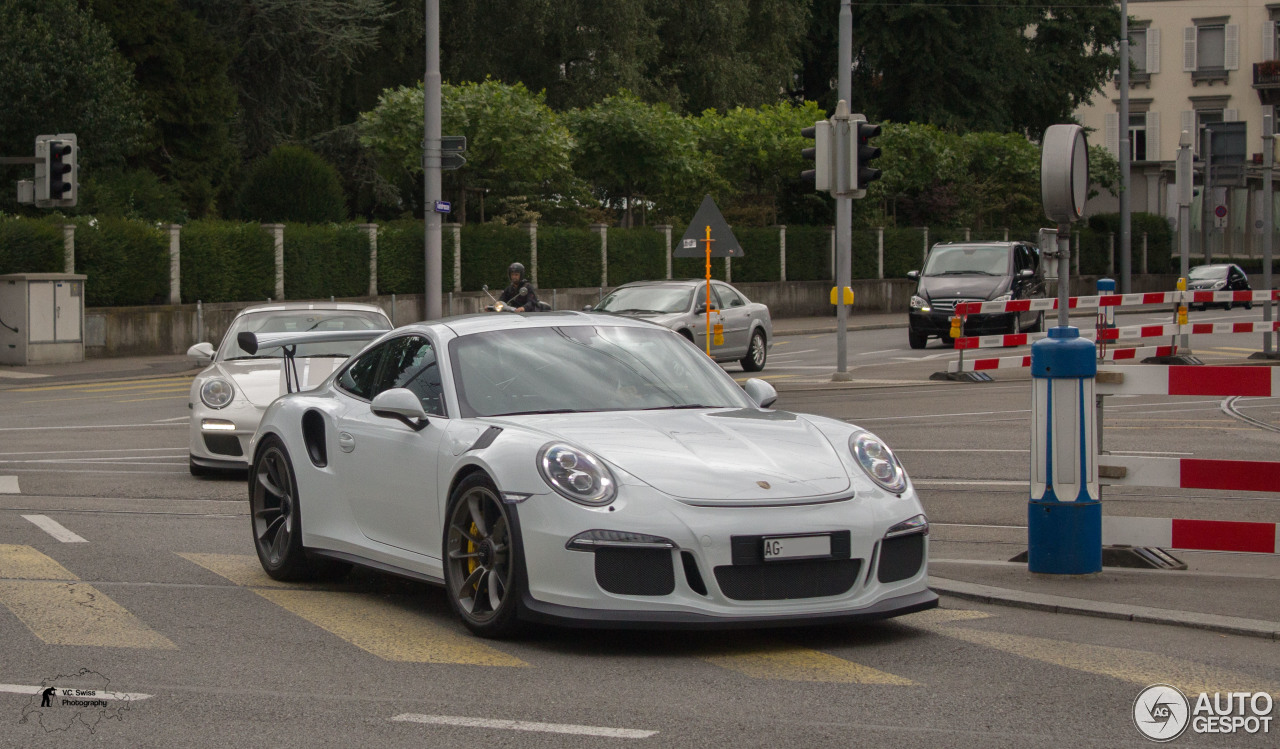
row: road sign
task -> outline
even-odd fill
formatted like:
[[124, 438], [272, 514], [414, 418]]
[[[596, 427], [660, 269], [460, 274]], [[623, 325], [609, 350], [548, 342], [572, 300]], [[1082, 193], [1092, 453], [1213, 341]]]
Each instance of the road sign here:
[[1224, 205], [1219, 205], [1214, 207], [1214, 216], [1217, 218], [1226, 218], [1228, 214], [1228, 208]]
[[712, 242], [711, 257], [742, 257], [744, 253], [739, 243], [710, 195], [706, 195], [673, 253], [674, 257], [706, 257], [705, 238], [706, 227], [710, 226], [710, 234]]
[[465, 152], [467, 145], [466, 136], [441, 136], [441, 148], [442, 152], [447, 153], [454, 152], [458, 153]]
[[441, 170], [455, 170], [460, 168], [466, 164], [466, 159], [459, 153], [446, 152], [441, 155]]
[[446, 214], [451, 212], [451, 203], [447, 201], [435, 201], [434, 208], [435, 212], [439, 213]]

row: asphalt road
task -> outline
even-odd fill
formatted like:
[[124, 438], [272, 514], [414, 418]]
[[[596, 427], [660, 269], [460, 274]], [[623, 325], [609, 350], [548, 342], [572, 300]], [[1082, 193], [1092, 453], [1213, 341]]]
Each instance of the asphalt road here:
[[[1143, 744], [1130, 715], [1140, 689], [1160, 681], [1188, 691], [1280, 691], [1280, 663], [1274, 642], [1175, 628], [944, 601], [944, 608], [865, 627], [699, 634], [590, 632], [538, 629], [518, 640], [494, 643], [472, 639], [452, 618], [441, 590], [363, 571], [336, 585], [283, 587], [263, 577], [254, 558], [242, 478], [194, 479], [186, 470], [187, 380], [168, 379], [69, 386], [4, 383], [0, 401], [0, 746], [661, 746], [820, 747], [876, 744], [929, 747], [1131, 746]], [[937, 346], [911, 352], [903, 330], [864, 331], [849, 338], [854, 376], [864, 387], [835, 389], [815, 383], [832, 371], [833, 335], [779, 338], [765, 373], [782, 389], [777, 407], [847, 419], [873, 430], [896, 448], [916, 483], [934, 526], [934, 557], [1007, 560], [1025, 531], [1029, 384], [1017, 371], [983, 384], [928, 382], [928, 375], [956, 353]], [[1272, 460], [1280, 449], [1280, 433], [1239, 420], [1216, 399], [1131, 398], [1108, 405], [1104, 424], [1109, 449]], [[1111, 514], [1276, 520], [1280, 502], [1266, 496], [1116, 488], [1103, 493]], [[135, 695], [107, 706], [40, 711], [36, 686], [82, 670], [78, 683]], [[1245, 399], [1236, 409], [1280, 430], [1280, 399]], [[1273, 736], [1182, 737], [1178, 743], [1219, 746], [1275, 746]], [[1204, 358], [1238, 356], [1254, 339], [1237, 335], [1196, 351]]]

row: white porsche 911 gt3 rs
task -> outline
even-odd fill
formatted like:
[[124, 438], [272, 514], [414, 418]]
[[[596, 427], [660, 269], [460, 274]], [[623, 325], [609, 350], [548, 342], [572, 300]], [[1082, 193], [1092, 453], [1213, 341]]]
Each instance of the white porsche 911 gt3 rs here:
[[[777, 395], [765, 381], [736, 382], [680, 335], [642, 321], [574, 311], [528, 315], [478, 315], [401, 327], [367, 346], [317, 389], [283, 396], [269, 406], [252, 441], [249, 483], [254, 543], [264, 570], [278, 580], [300, 580], [341, 573], [355, 563], [444, 585], [452, 607], [468, 628], [483, 636], [507, 636], [523, 621], [606, 627], [716, 627], [845, 622], [893, 616], [934, 607], [938, 598], [927, 586], [928, 523], [909, 479], [888, 446], [864, 429], [832, 419], [768, 409]], [[261, 336], [260, 349], [323, 340], [323, 334]]]

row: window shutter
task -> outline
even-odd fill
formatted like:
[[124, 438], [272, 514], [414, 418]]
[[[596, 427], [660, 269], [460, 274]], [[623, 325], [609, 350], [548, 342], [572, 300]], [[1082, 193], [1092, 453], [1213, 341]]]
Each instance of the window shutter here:
[[1237, 109], [1223, 109], [1223, 122], [1235, 122], [1239, 121], [1239, 114]]
[[1192, 72], [1196, 70], [1197, 62], [1197, 28], [1193, 26], [1184, 28], [1183, 69], [1184, 72]]
[[1262, 24], [1262, 49], [1261, 60], [1267, 60], [1276, 59], [1276, 23], [1273, 21], [1267, 21]]
[[1146, 72], [1152, 74], [1160, 72], [1160, 28], [1148, 28], [1146, 34], [1147, 38], [1146, 57]]
[[1192, 137], [1192, 147], [1193, 153], [1198, 153], [1199, 147], [1199, 136], [1196, 130], [1196, 119], [1194, 110], [1183, 110], [1181, 113], [1180, 129], [1179, 134], [1184, 131], [1189, 133]]
[[1146, 113], [1146, 159], [1152, 161], [1156, 161], [1160, 160], [1160, 149], [1159, 112], [1150, 111]]
[[1239, 25], [1233, 24], [1228, 24], [1225, 28], [1225, 39], [1224, 68], [1227, 70], [1237, 70], [1239, 67]]
[[1105, 116], [1105, 147], [1115, 158], [1120, 159], [1119, 146], [1119, 115], [1116, 113], [1107, 113]]

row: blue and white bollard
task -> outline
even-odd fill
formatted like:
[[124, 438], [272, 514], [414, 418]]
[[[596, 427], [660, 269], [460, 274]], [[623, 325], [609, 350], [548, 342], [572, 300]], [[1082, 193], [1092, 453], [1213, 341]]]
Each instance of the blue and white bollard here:
[[[1110, 306], [1106, 307], [1101, 307], [1099, 311], [1099, 328], [1104, 326], [1109, 329], [1115, 327], [1115, 307]], [[1116, 294], [1116, 280], [1108, 278], [1099, 278], [1096, 283], [1096, 293], [1100, 296]]]
[[1060, 326], [1049, 329], [1047, 338], [1033, 343], [1031, 358], [1032, 379], [1030, 500], [1028, 510], [1028, 571], [1052, 574], [1087, 574], [1101, 572], [1101, 520], [1096, 449], [1095, 381], [1097, 368], [1095, 343], [1080, 337], [1078, 328]]

